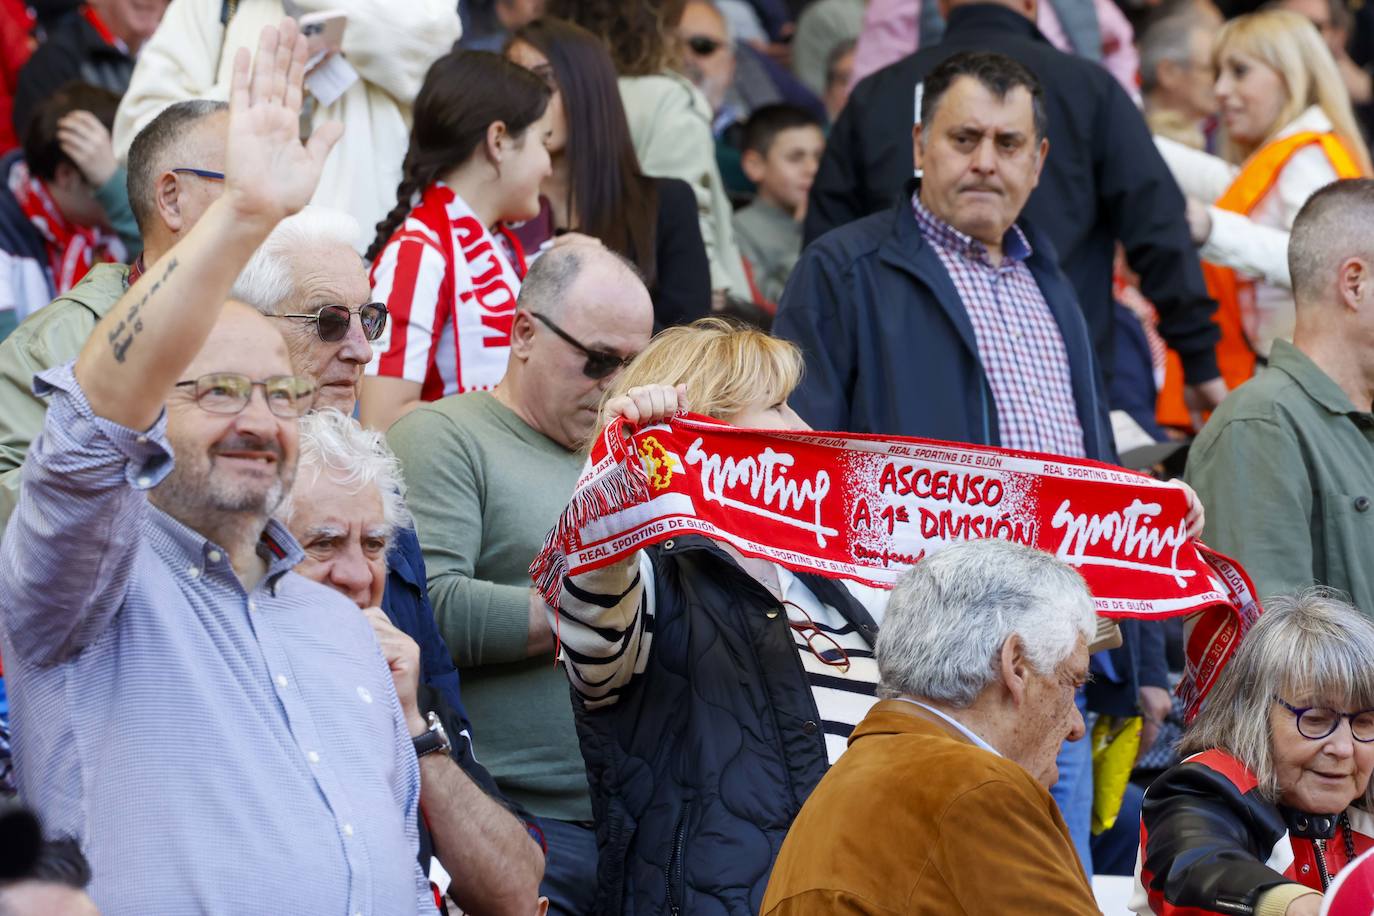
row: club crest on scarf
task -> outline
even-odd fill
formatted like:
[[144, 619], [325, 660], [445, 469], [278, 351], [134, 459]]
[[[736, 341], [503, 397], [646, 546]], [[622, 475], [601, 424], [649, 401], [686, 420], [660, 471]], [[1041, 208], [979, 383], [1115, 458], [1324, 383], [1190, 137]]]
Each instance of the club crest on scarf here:
[[1248, 579], [1238, 565], [1187, 536], [1187, 498], [1178, 487], [1098, 462], [1002, 449], [923, 440], [803, 431], [749, 431], [689, 414], [636, 432], [627, 445], [623, 422], [611, 424], [596, 443], [569, 507], [530, 570], [548, 603], [557, 606], [563, 576], [605, 566], [655, 542], [690, 533], [729, 543], [742, 552], [798, 570], [851, 579], [876, 587], [891, 587], [903, 569], [954, 542], [979, 538], [1003, 538], [1051, 552], [1082, 573], [1103, 616], [1152, 618], [1199, 614], [1188, 644], [1191, 677], [1184, 691], [1195, 708], [1259, 609]]

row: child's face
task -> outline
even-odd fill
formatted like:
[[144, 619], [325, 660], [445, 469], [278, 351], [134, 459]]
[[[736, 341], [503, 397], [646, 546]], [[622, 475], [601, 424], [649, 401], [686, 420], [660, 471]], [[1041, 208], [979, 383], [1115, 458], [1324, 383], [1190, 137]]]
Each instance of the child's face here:
[[776, 135], [764, 159], [764, 167], [757, 182], [760, 194], [789, 212], [797, 212], [806, 200], [818, 168], [824, 148], [824, 137], [820, 129], [814, 126], [787, 128]]

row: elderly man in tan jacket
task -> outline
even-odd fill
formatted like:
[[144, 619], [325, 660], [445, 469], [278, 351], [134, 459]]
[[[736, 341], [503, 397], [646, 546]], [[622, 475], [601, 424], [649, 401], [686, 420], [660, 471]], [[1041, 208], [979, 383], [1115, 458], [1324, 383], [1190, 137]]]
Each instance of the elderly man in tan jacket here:
[[[283, 15], [304, 16], [337, 12], [345, 14], [340, 48], [307, 71], [304, 119], [308, 127], [334, 120], [344, 124], [344, 134], [326, 162], [313, 203], [348, 212], [366, 229], [373, 227], [394, 204], [411, 123], [411, 107], [424, 76], [435, 59], [449, 51], [462, 33], [454, 0], [179, 0], [171, 4], [158, 30], [141, 51], [128, 88], [120, 105], [113, 131], [115, 149], [122, 161], [135, 135], [170, 103], [198, 98], [226, 101], [235, 49], [254, 46], [263, 27], [278, 22]], [[203, 163], [185, 162], [184, 168], [205, 170]], [[323, 35], [335, 36], [336, 24], [325, 28]]]
[[807, 800], [781, 847], [761, 909], [765, 916], [813, 914], [1094, 914], [1099, 912], [1059, 811], [1047, 789], [1057, 779], [1056, 755], [1063, 741], [1083, 738], [1084, 724], [1073, 697], [1088, 675], [1089, 643], [1095, 632], [1092, 598], [1078, 574], [1046, 553], [1000, 540], [980, 540], [948, 547], [909, 570], [893, 590], [877, 645], [880, 700], [852, 733], [848, 749]]

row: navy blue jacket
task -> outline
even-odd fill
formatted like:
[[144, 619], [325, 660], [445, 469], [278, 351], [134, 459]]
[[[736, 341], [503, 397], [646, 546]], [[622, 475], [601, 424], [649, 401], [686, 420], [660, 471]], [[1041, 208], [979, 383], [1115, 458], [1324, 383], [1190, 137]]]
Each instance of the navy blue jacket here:
[[[917, 182], [909, 182], [893, 209], [864, 218], [826, 234], [806, 248], [781, 297], [774, 333], [801, 346], [807, 370], [790, 404], [815, 429], [920, 437], [991, 446], [1001, 445], [996, 405], [978, 351], [972, 324], [943, 263], [922, 236], [909, 203]], [[1059, 259], [1049, 239], [1024, 220], [1018, 223], [1033, 249], [1027, 263], [1058, 324], [1063, 338], [1087, 457], [1111, 463], [1116, 461], [1107, 401], [1088, 331], [1073, 288], [1059, 267]], [[1167, 686], [1162, 637], [1157, 624], [1122, 621], [1124, 646], [1112, 651], [1110, 675], [1098, 664], [1099, 678], [1088, 691], [1092, 710], [1117, 715], [1134, 714], [1138, 685]]]

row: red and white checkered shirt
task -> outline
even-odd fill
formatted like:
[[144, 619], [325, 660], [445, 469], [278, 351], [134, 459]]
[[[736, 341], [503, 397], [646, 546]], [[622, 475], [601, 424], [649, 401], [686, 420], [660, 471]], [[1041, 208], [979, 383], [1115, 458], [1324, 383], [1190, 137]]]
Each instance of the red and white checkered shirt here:
[[990, 262], [986, 246], [937, 218], [913, 195], [913, 210], [920, 232], [942, 261], [970, 319], [980, 358], [989, 381], [999, 418], [1000, 444], [1005, 447], [1081, 458], [1085, 454], [1083, 434], [1073, 391], [1067, 354], [1060, 328], [1027, 264], [1032, 249], [1020, 228], [1013, 225], [1004, 238], [1002, 264], [995, 266]]

